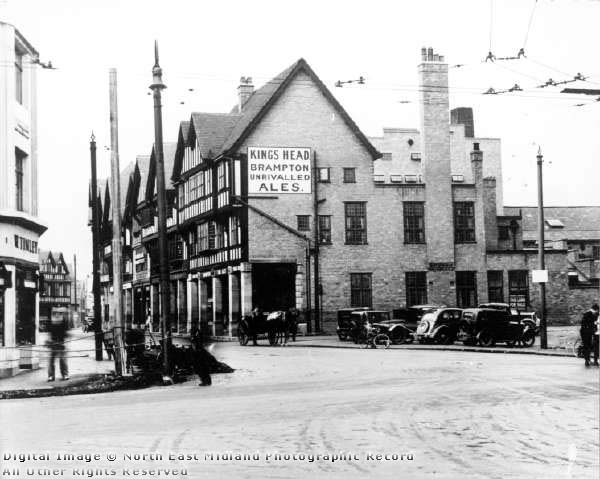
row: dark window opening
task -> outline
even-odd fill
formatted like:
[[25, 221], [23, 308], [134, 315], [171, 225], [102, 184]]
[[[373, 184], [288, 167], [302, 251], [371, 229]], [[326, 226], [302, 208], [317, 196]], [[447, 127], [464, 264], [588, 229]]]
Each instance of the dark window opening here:
[[419, 304], [427, 304], [427, 291], [426, 272], [405, 272], [406, 292], [406, 306], [408, 307]]
[[509, 231], [509, 227], [506, 225], [501, 225], [499, 226], [498, 227], [498, 239], [501, 240], [509, 240], [510, 238]]
[[310, 216], [308, 215], [298, 215], [297, 218], [297, 229], [300, 231], [309, 231], [310, 229]]
[[346, 183], [356, 183], [356, 169], [354, 168], [343, 168], [343, 182]]
[[319, 215], [318, 219], [318, 223], [319, 231], [318, 230], [319, 238], [319, 242], [322, 244], [331, 244], [331, 216], [323, 215]]
[[366, 209], [366, 203], [362, 202], [353, 202], [351, 203], [345, 203], [345, 214], [346, 236], [346, 244], [367, 244]]
[[372, 277], [371, 273], [350, 273], [351, 291], [351, 307], [372, 307]]
[[404, 224], [404, 243], [425, 243], [424, 230], [424, 203], [420, 202], [403, 202]]
[[475, 242], [475, 229], [474, 206], [474, 202], [454, 202], [454, 218], [455, 240], [456, 243], [468, 243]]
[[488, 302], [504, 302], [503, 287], [503, 271], [495, 271], [491, 270], [487, 272], [488, 286]]
[[470, 271], [456, 271], [456, 278], [457, 307], [462, 308], [476, 307], [477, 303], [477, 295], [476, 272]]

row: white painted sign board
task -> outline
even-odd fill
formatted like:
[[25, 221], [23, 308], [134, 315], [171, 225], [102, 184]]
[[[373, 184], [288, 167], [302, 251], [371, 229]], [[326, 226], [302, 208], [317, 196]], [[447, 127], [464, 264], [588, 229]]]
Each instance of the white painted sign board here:
[[532, 281], [535, 283], [547, 283], [548, 281], [548, 271], [546, 270], [532, 270]]
[[283, 147], [248, 147], [247, 157], [248, 161], [248, 194], [310, 194], [312, 190], [311, 148], [301, 147], [295, 148]]

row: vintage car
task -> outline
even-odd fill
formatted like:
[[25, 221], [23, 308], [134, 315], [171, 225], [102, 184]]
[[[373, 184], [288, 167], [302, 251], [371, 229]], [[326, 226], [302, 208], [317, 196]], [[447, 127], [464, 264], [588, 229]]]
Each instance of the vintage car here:
[[440, 344], [451, 344], [456, 340], [462, 315], [462, 309], [454, 308], [441, 308], [434, 311], [424, 314], [416, 331], [416, 338], [420, 343], [433, 342]]
[[531, 346], [535, 338], [535, 330], [519, 321], [514, 319], [510, 313], [504, 310], [492, 308], [470, 308], [463, 311], [459, 327], [459, 331], [457, 339], [461, 341], [466, 345], [474, 345], [478, 344], [485, 347], [490, 347], [499, 342], [503, 342], [508, 346], [513, 346], [520, 342], [526, 346]]
[[424, 314], [445, 307], [440, 305], [425, 304], [423, 305], [415, 305], [408, 307], [393, 310], [392, 315], [394, 320], [402, 320], [405, 326], [412, 331], [416, 330]]
[[347, 336], [356, 343], [360, 343], [364, 342], [365, 326], [367, 322], [371, 325], [373, 330], [378, 334], [384, 334], [389, 338], [391, 342], [396, 344], [412, 342], [413, 338], [412, 332], [404, 326], [403, 322], [391, 319], [389, 311], [382, 311], [365, 309], [351, 312], [349, 321], [350, 329]]
[[477, 306], [480, 308], [487, 308], [503, 310], [508, 312], [512, 315], [513, 319], [521, 321], [525, 324], [529, 324], [535, 327], [536, 333], [537, 335], [539, 332], [540, 322], [540, 318], [535, 311], [528, 312], [519, 310], [515, 308], [512, 308], [509, 304], [505, 303], [484, 303]]
[[341, 341], [343, 341], [351, 339], [351, 332], [355, 325], [352, 320], [352, 313], [359, 311], [367, 311], [370, 309], [367, 307], [356, 307], [352, 308], [347, 308], [341, 309], [337, 311], [337, 326], [336, 331], [338, 336]]

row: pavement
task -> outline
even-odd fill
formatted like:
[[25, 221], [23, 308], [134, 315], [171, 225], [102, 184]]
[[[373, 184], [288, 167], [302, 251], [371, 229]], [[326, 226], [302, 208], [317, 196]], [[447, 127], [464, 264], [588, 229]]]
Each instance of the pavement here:
[[[56, 361], [57, 379], [53, 382], [47, 382], [47, 370], [48, 356], [47, 349], [43, 346], [46, 338], [42, 334], [41, 345], [36, 347], [40, 352], [40, 368], [35, 370], [24, 370], [19, 374], [13, 377], [0, 380], [0, 392], [20, 390], [44, 390], [59, 389], [83, 383], [92, 376], [100, 374], [109, 374], [114, 371], [114, 361], [106, 359], [106, 353], [103, 361], [95, 361], [94, 340], [93, 335], [89, 333], [83, 333], [79, 330], [72, 330], [66, 344], [70, 378], [68, 381], [61, 381]], [[391, 346], [391, 349], [465, 352], [556, 356], [564, 356], [573, 357], [572, 353], [568, 347], [569, 340], [578, 336], [578, 327], [572, 326], [564, 327], [549, 327], [548, 332], [548, 349], [540, 349], [538, 337], [535, 344], [529, 348], [508, 348], [500, 346], [491, 348], [464, 346], [459, 343], [445, 346], [428, 344], [422, 345], [417, 343]], [[351, 341], [340, 341], [337, 336], [327, 335], [298, 337], [296, 342], [289, 342], [287, 346], [306, 348], [362, 349]], [[259, 344], [264, 344], [267, 340], [259, 340]]]
[[215, 357], [236, 369], [235, 374], [213, 374], [213, 387], [199, 387], [196, 379], [172, 386], [95, 394], [0, 401], [0, 442], [3, 446], [3, 468], [38, 477], [60, 470], [63, 478], [107, 476], [122, 478], [137, 475], [176, 475], [171, 471], [186, 471], [187, 477], [278, 478], [306, 477], [317, 478], [537, 479], [542, 478], [595, 479], [600, 478], [599, 407], [599, 368], [586, 368], [577, 358], [520, 354], [493, 354], [430, 350], [287, 347], [270, 347], [264, 339], [258, 347], [242, 346], [235, 342], [214, 343], [209, 347]]

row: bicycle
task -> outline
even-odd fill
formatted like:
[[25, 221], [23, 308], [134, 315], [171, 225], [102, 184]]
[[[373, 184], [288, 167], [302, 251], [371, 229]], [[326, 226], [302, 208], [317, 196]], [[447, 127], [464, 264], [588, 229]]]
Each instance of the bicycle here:
[[380, 348], [387, 349], [391, 346], [391, 341], [388, 335], [380, 332], [374, 328], [369, 328], [365, 333], [361, 339], [361, 347], [366, 349], [370, 347], [375, 349]]
[[579, 334], [573, 333], [563, 338], [562, 338], [558, 347], [565, 350], [575, 357], [579, 358], [583, 358], [583, 346], [581, 338]]

